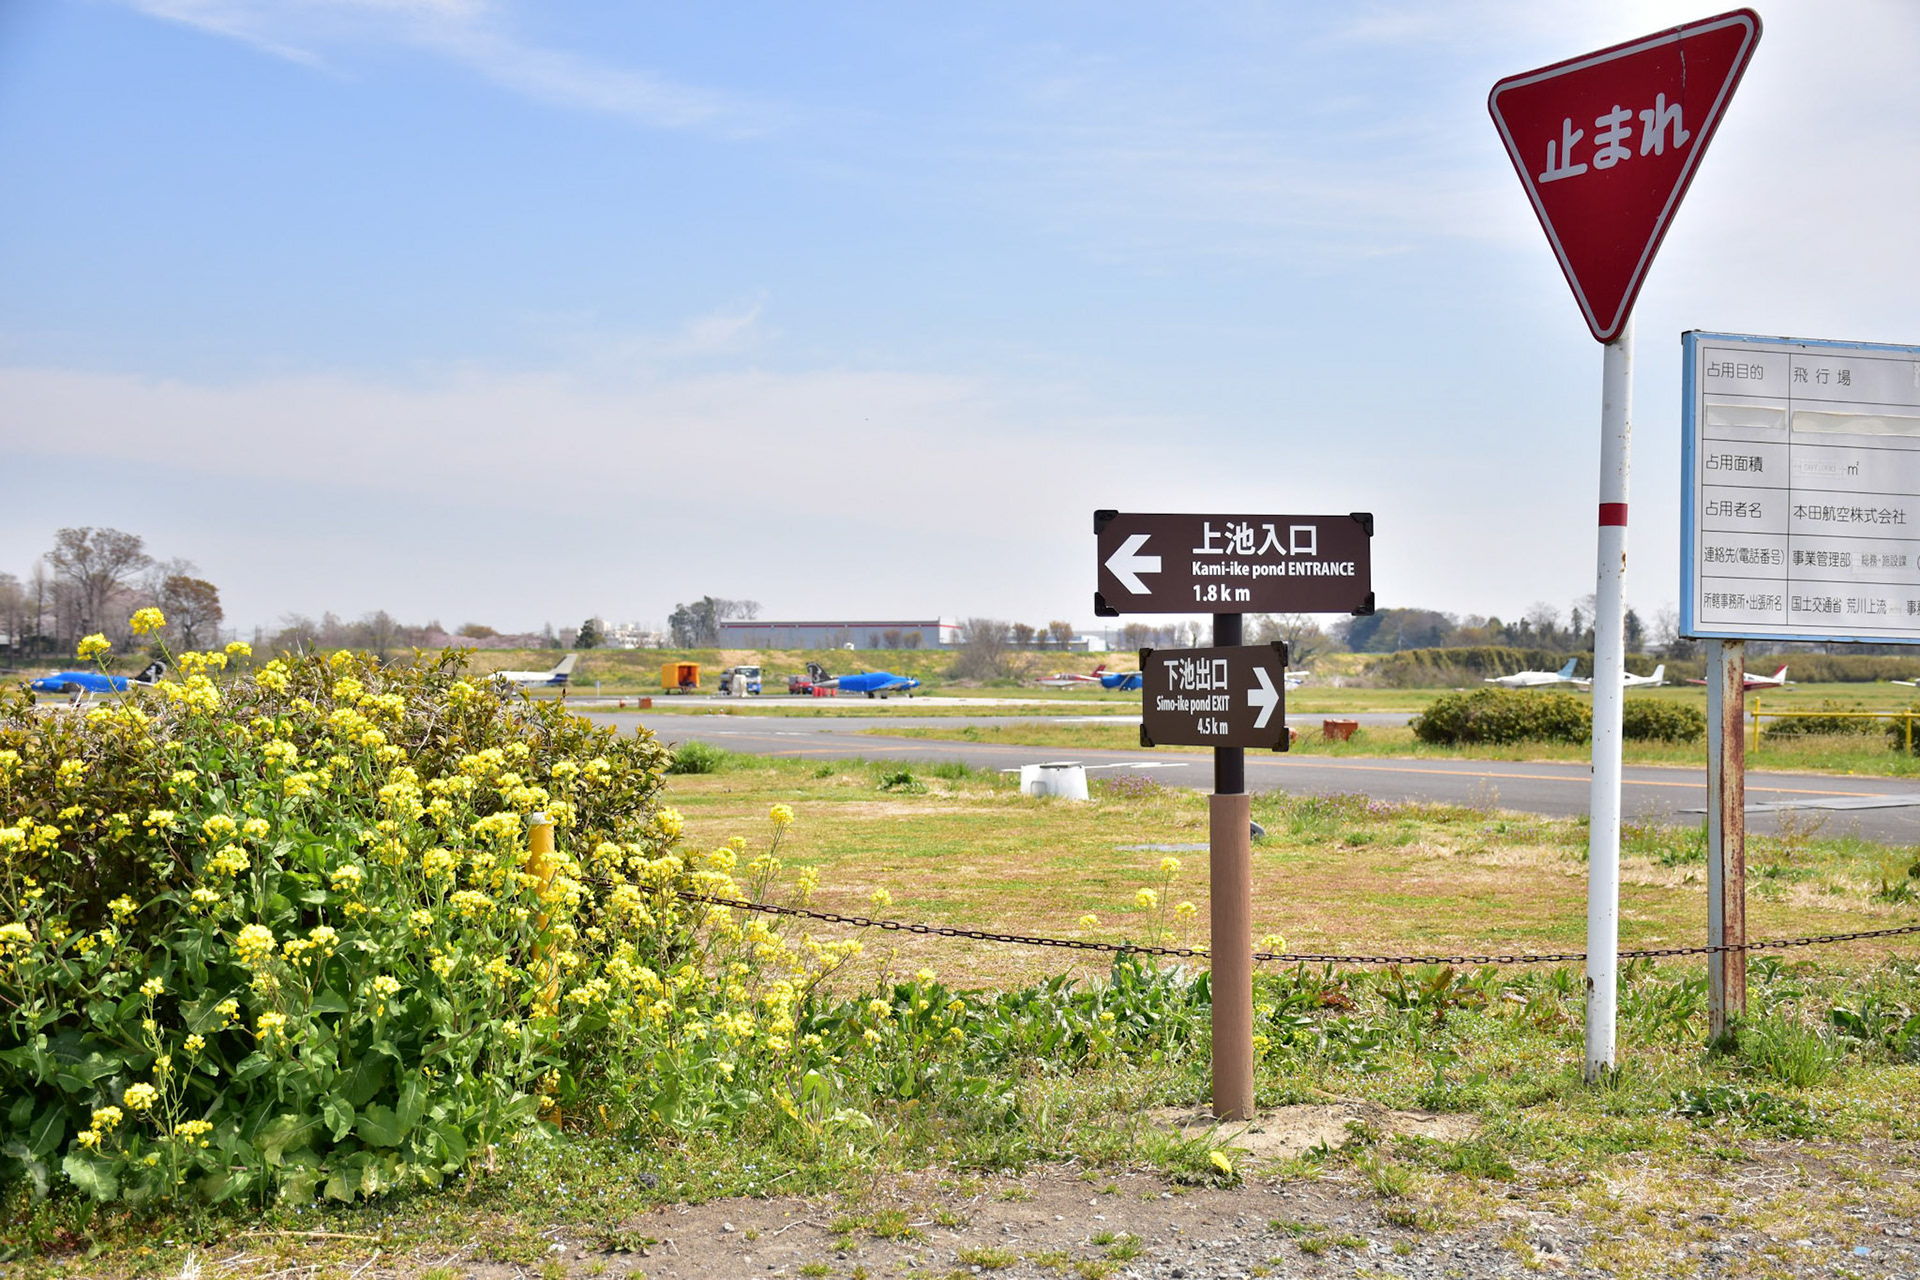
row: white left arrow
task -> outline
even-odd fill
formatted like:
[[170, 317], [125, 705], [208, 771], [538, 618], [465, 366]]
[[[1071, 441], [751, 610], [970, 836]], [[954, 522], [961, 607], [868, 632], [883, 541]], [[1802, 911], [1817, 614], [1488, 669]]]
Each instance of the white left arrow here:
[[1150, 594], [1150, 588], [1137, 576], [1142, 573], [1160, 573], [1162, 568], [1161, 559], [1158, 555], [1147, 556], [1138, 554], [1149, 539], [1150, 534], [1138, 533], [1129, 536], [1108, 560], [1105, 565], [1132, 594]]
[[1280, 704], [1280, 695], [1273, 684], [1264, 667], [1255, 667], [1255, 674], [1261, 687], [1257, 689], [1250, 688], [1247, 692], [1248, 706], [1261, 708], [1255, 724], [1256, 729], [1265, 729], [1275, 709]]

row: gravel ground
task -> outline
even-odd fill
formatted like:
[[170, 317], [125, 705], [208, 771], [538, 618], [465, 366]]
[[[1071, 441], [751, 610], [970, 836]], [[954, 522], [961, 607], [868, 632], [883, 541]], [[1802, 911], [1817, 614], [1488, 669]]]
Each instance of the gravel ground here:
[[[860, 1199], [828, 1203], [794, 1198], [745, 1199], [658, 1209], [589, 1236], [556, 1232], [544, 1277], [608, 1275], [668, 1280], [719, 1277], [1006, 1277], [1010, 1280], [1231, 1280], [1253, 1277], [1731, 1276], [1920, 1278], [1914, 1216], [1913, 1144], [1824, 1148], [1782, 1143], [1756, 1149], [1747, 1160], [1695, 1185], [1665, 1174], [1652, 1176], [1646, 1198], [1635, 1195], [1632, 1176], [1607, 1182], [1597, 1210], [1565, 1185], [1484, 1184], [1480, 1198], [1450, 1205], [1455, 1225], [1429, 1230], [1418, 1226], [1421, 1201], [1377, 1199], [1350, 1173], [1306, 1181], [1251, 1181], [1235, 1187], [1182, 1187], [1147, 1172], [1115, 1173], [1056, 1166], [1013, 1177], [924, 1176], [887, 1184]], [[468, 1263], [452, 1273], [484, 1280], [526, 1277], [528, 1268]]]

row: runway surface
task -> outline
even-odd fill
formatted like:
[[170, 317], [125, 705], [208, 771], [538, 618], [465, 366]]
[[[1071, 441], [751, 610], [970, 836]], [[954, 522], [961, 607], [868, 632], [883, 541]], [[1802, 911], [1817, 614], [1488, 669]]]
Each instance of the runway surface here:
[[[583, 711], [588, 718], [629, 732], [642, 722], [665, 742], [704, 741], [730, 750], [769, 756], [955, 761], [986, 769], [1010, 769], [1039, 761], [1070, 760], [1090, 765], [1137, 766], [1164, 784], [1211, 789], [1212, 769], [1209, 755], [1176, 751], [1071, 749], [905, 738], [860, 730], [932, 726], [949, 727], [1033, 724], [1028, 717], [917, 717], [906, 714], [853, 720]], [[1248, 752], [1246, 769], [1248, 789], [1298, 794], [1361, 793], [1380, 800], [1461, 804], [1557, 816], [1587, 814], [1591, 773], [1585, 764], [1307, 756]], [[1746, 779], [1751, 831], [1778, 831], [1783, 812], [1800, 824], [1818, 820], [1824, 835], [1852, 834], [1887, 843], [1920, 843], [1920, 788], [1913, 780], [1755, 772]], [[1698, 824], [1706, 803], [1705, 769], [1629, 766], [1623, 774], [1623, 811], [1629, 820]]]

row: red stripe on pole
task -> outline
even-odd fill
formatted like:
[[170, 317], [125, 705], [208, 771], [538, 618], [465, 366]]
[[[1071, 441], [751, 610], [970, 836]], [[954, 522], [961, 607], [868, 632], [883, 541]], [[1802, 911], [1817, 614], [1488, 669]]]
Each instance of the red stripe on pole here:
[[1600, 526], [1627, 526], [1628, 503], [1600, 503], [1599, 508], [1599, 517], [1598, 522]]

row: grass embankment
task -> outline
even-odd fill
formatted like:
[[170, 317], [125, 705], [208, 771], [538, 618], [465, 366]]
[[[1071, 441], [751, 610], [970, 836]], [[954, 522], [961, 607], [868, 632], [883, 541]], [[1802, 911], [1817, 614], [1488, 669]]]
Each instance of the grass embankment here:
[[[1366, 726], [1344, 742], [1327, 741], [1316, 731], [1304, 729], [1290, 754], [1339, 758], [1392, 757], [1441, 760], [1531, 761], [1586, 762], [1592, 755], [1587, 744], [1532, 742], [1501, 745], [1444, 745], [1419, 742], [1408, 727]], [[1773, 738], [1763, 735], [1758, 750], [1748, 749], [1748, 769], [1898, 777], [1920, 776], [1920, 758], [1890, 749], [1883, 736], [1825, 735]], [[1014, 725], [876, 728], [861, 731], [879, 736], [1070, 749], [1139, 750], [1139, 726], [1132, 724], [1053, 724], [1037, 721]], [[1622, 753], [1626, 764], [1703, 768], [1706, 752], [1704, 741], [1689, 744], [1627, 741]], [[1202, 747], [1155, 747], [1167, 751], [1205, 752]]]
[[[1150, 1056], [1035, 1052], [1009, 1062], [971, 1102], [935, 1093], [818, 1121], [810, 1140], [772, 1114], [719, 1140], [697, 1127], [635, 1141], [574, 1116], [565, 1135], [503, 1151], [448, 1190], [353, 1208], [271, 1208], [252, 1218], [94, 1212], [71, 1198], [35, 1211], [18, 1190], [8, 1202], [9, 1240], [108, 1252], [74, 1268], [95, 1276], [174, 1270], [187, 1244], [262, 1271], [368, 1263], [447, 1278], [477, 1262], [536, 1268], [549, 1280], [635, 1265], [606, 1251], [646, 1246], [673, 1230], [649, 1208], [734, 1194], [813, 1193], [839, 1198], [818, 1212], [835, 1234], [804, 1274], [854, 1275], [853, 1248], [884, 1237], [926, 1241], [936, 1212], [965, 1214], [964, 1195], [1024, 1195], [995, 1172], [1072, 1159], [1094, 1178], [1141, 1165], [1186, 1184], [1273, 1177], [1347, 1188], [1412, 1237], [1495, 1222], [1518, 1199], [1585, 1224], [1586, 1263], [1646, 1277], [1689, 1273], [1687, 1255], [1736, 1232], [1759, 1238], [1734, 1260], [1759, 1275], [1818, 1252], [1800, 1242], [1850, 1240], [1860, 1196], [1900, 1214], [1920, 1213], [1907, 1165], [1920, 1130], [1920, 948], [1904, 940], [1762, 956], [1753, 964], [1752, 1020], [1725, 1053], [1704, 1052], [1705, 981], [1694, 961], [1626, 966], [1621, 1001], [1621, 1069], [1601, 1088], [1580, 1082], [1582, 982], [1578, 968], [1290, 970], [1263, 974], [1256, 992], [1262, 1107], [1345, 1099], [1459, 1115], [1466, 1137], [1398, 1139], [1371, 1125], [1270, 1168], [1229, 1151], [1229, 1176], [1208, 1155], [1224, 1138], [1183, 1139], [1155, 1121], [1158, 1107], [1191, 1107], [1206, 1095], [1205, 1003], [1162, 1006], [1167, 1050]], [[1181, 932], [1173, 904], [1195, 902], [1195, 933], [1205, 934], [1205, 853], [1136, 848], [1205, 840], [1205, 797], [1126, 781], [1084, 805], [1029, 799], [999, 777], [950, 767], [916, 774], [884, 763], [775, 761], [718, 755], [714, 772], [671, 779], [692, 848], [751, 833], [774, 801], [799, 811], [784, 858], [823, 869], [820, 906], [864, 914], [873, 889], [892, 891], [891, 916], [1001, 930], [1120, 940]], [[1294, 949], [1577, 948], [1582, 930], [1584, 826], [1470, 809], [1385, 805], [1360, 799], [1259, 796], [1254, 813], [1272, 835], [1255, 848], [1256, 933], [1281, 932]], [[1800, 834], [1751, 838], [1753, 935], [1880, 927], [1916, 920], [1906, 851]], [[1703, 845], [1698, 831], [1629, 827], [1623, 872], [1622, 933], [1625, 946], [1693, 943], [1704, 931]], [[866, 958], [840, 982], [927, 965], [954, 987], [1021, 984], [1061, 972], [1061, 952], [872, 933]], [[876, 1207], [901, 1170], [942, 1169], [951, 1209]], [[1313, 1225], [1275, 1221], [1273, 1253], [1297, 1265], [1340, 1243]], [[1794, 1193], [1732, 1202], [1731, 1181], [1776, 1169]], [[1042, 1264], [1114, 1275], [1103, 1243]], [[952, 1259], [928, 1243], [911, 1275], [946, 1276]], [[550, 1252], [557, 1235], [599, 1251], [576, 1267]], [[1820, 1144], [1820, 1187], [1798, 1172], [1800, 1142]], [[1146, 886], [1162, 892], [1150, 911], [1135, 900]], [[1524, 1231], [1511, 1249], [1531, 1258]]]

